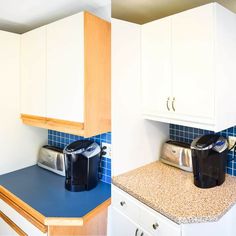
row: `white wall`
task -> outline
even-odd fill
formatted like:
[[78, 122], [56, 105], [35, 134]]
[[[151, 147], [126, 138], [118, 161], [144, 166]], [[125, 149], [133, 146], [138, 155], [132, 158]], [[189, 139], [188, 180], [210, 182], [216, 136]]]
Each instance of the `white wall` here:
[[140, 25], [134, 24], [119, 20], [112, 19], [112, 146], [113, 152], [112, 156], [113, 176], [120, 174], [154, 161], [159, 158], [160, 150], [162, 144], [169, 136], [168, 124], [161, 123], [144, 120], [142, 117], [141, 108], [141, 66], [140, 62], [141, 56], [141, 46]]
[[47, 130], [39, 129], [26, 126], [21, 123], [20, 116], [20, 80], [19, 76], [20, 68], [20, 35], [15, 34], [2, 31], [0, 31], [0, 108], [1, 113], [0, 116], [0, 174], [2, 174], [35, 164], [39, 147], [47, 142]]

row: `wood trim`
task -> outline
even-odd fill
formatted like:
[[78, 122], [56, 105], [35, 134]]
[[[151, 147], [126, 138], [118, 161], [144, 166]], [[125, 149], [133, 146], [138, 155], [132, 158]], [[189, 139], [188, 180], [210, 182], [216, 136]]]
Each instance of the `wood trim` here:
[[45, 225], [50, 226], [83, 226], [83, 218], [68, 218], [60, 217], [62, 218], [58, 217], [47, 217], [45, 220]]
[[24, 124], [32, 126], [34, 126], [42, 128], [54, 130], [67, 133], [73, 134], [81, 136], [84, 136], [84, 124], [79, 122], [75, 122], [62, 120], [58, 119], [44, 117], [36, 116], [25, 114], [21, 114], [21, 118]]
[[91, 218], [82, 226], [69, 226], [71, 227], [65, 226], [49, 226], [49, 236], [62, 236], [66, 235], [68, 236], [87, 235], [85, 236], [98, 235], [105, 236], [107, 233], [107, 207], [103, 208], [98, 212]]
[[108, 199], [84, 216], [80, 218], [74, 218], [52, 217], [46, 217], [24, 202], [2, 186], [0, 186], [0, 199], [1, 199], [13, 208], [20, 214], [24, 217], [44, 233], [47, 232], [47, 226], [53, 225], [56, 226], [82, 226], [84, 225], [103, 210], [108, 208], [108, 207], [111, 203], [111, 198]]
[[27, 236], [27, 234], [18, 226], [9, 218], [1, 211], [0, 212], [0, 218], [1, 218], [15, 231], [18, 235], [23, 236]]
[[110, 198], [104, 202], [91, 211], [83, 217], [83, 222], [84, 224], [90, 220], [97, 215], [97, 214], [105, 209], [109, 208], [107, 207], [111, 205], [111, 198]]
[[45, 221], [45, 217], [37, 211], [24, 202], [7, 190], [4, 187], [0, 186], [0, 199], [1, 199], [14, 209], [25, 218], [41, 231], [44, 233], [48, 232], [47, 231], [47, 225], [46, 227], [44, 223]]
[[24, 124], [31, 125], [29, 126], [34, 126], [42, 128], [46, 128], [46, 119], [45, 117], [35, 116], [31, 115], [21, 114], [21, 118]]
[[45, 225], [52, 226], [82, 226], [84, 225], [90, 220], [98, 214], [105, 209], [109, 208], [108, 207], [111, 203], [111, 198], [110, 198], [98, 206], [90, 212], [83, 217], [81, 218], [67, 218], [51, 217], [47, 217], [45, 220]]
[[84, 122], [85, 131], [84, 136], [87, 137], [93, 136], [110, 131], [111, 131], [111, 26], [110, 22], [104, 20], [85, 11], [84, 16], [84, 70], [85, 76], [84, 91], [85, 101], [84, 116], [85, 124]]

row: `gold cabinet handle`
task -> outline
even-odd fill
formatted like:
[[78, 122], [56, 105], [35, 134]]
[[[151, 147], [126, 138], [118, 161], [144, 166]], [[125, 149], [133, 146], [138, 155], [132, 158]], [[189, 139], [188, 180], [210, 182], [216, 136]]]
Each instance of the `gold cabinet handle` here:
[[172, 104], [172, 108], [175, 113], [176, 108], [175, 110], [175, 97], [173, 97]]
[[168, 97], [166, 103], [167, 110], [170, 111], [169, 103], [170, 97]]

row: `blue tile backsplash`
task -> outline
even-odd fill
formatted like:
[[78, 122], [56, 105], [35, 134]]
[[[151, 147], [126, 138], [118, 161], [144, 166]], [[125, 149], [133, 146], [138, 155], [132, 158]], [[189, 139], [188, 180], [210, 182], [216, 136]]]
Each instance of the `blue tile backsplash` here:
[[[195, 128], [187, 127], [178, 125], [170, 124], [169, 129], [170, 140], [171, 139], [177, 141], [185, 142], [190, 144], [194, 138], [206, 134], [212, 134], [215, 132], [206, 130]], [[228, 174], [236, 176], [236, 161], [230, 161], [233, 157], [233, 151], [230, 151], [228, 154], [227, 172]], [[227, 138], [229, 136], [236, 136], [236, 126], [225, 130], [224, 130], [216, 134], [219, 134]]]
[[[48, 145], [57, 146], [55, 147], [63, 148], [70, 143], [78, 140], [82, 140], [86, 138], [83, 137], [74, 135], [61, 132], [54, 131], [52, 130], [48, 130]], [[111, 159], [102, 157], [102, 173], [101, 180], [104, 182], [111, 184]], [[97, 142], [100, 146], [102, 142], [105, 142], [111, 144], [111, 132], [109, 132], [107, 133], [102, 134], [89, 138], [86, 139], [91, 140]]]

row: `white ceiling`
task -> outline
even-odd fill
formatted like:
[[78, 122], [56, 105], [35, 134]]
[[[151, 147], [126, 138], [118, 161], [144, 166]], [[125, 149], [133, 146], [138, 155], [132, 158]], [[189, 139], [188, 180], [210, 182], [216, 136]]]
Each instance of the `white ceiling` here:
[[[97, 9], [100, 15], [103, 12], [103, 18], [109, 18], [111, 4], [111, 0], [0, 0], [0, 30], [4, 30], [17, 33], [22, 33], [54, 21], [81, 11], [86, 10], [95, 13]], [[102, 12], [101, 9], [105, 9]]]

